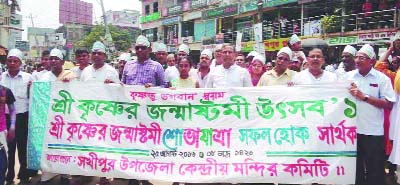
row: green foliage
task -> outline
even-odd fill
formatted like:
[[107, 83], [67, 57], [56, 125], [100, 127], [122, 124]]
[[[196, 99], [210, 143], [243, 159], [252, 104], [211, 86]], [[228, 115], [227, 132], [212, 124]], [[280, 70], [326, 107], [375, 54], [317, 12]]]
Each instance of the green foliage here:
[[340, 20], [338, 16], [334, 15], [325, 15], [321, 20], [322, 28], [324, 33], [329, 33], [336, 32], [340, 30]]
[[[126, 29], [120, 28], [110, 25], [109, 26], [109, 27], [113, 41], [116, 50], [119, 51], [125, 51], [130, 48], [133, 42], [133, 35]], [[104, 43], [105, 29], [104, 25], [95, 25], [91, 30], [89, 34], [85, 36], [82, 40], [75, 43], [75, 47], [82, 47], [90, 49], [95, 41], [103, 41]]]

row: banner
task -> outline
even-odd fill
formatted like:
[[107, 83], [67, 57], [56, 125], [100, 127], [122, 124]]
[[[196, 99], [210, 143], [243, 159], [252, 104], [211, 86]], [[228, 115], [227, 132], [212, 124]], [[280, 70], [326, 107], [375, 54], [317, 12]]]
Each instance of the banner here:
[[141, 179], [200, 183], [217, 182], [240, 183], [264, 183], [268, 182], [291, 183], [354, 184], [355, 179], [356, 145], [356, 106], [355, 101], [348, 92], [348, 84], [334, 84], [314, 86], [297, 86], [293, 87], [279, 86], [260, 88], [196, 89], [175, 90], [156, 88], [146, 88], [135, 86], [124, 86], [117, 84], [75, 83], [56, 83], [34, 82], [31, 94], [28, 153], [28, 168], [40, 169], [50, 172], [76, 175], [99, 176], [133, 179]]

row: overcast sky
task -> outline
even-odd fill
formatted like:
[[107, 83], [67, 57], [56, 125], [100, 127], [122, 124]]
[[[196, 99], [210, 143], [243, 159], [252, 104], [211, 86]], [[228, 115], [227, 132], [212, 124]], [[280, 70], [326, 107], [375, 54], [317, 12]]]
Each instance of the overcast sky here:
[[[23, 17], [23, 28], [26, 30], [27, 27], [32, 27], [32, 23], [29, 17], [32, 14], [34, 26], [36, 27], [53, 28], [57, 28], [62, 25], [58, 23], [58, 18], [59, 0], [21, 0], [21, 12], [19, 12]], [[128, 9], [141, 11], [141, 2], [138, 0], [103, 0], [105, 8], [105, 11], [112, 10], [119, 10]], [[93, 11], [94, 15], [94, 20], [99, 20], [99, 17], [102, 15], [100, 3], [99, 4], [100, 0], [82, 0], [86, 2], [92, 3], [94, 7]], [[26, 31], [24, 31], [23, 36], [23, 40], [26, 40]]]

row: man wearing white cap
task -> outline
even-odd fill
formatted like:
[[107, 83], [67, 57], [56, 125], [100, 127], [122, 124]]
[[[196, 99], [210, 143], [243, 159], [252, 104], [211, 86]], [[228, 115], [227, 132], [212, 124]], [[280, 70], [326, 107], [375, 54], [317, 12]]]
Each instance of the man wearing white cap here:
[[208, 80], [205, 86], [208, 88], [213, 88], [234, 87], [253, 87], [249, 72], [245, 69], [236, 65], [234, 60], [236, 56], [235, 47], [229, 44], [224, 44], [222, 47], [222, 56], [224, 63], [214, 69], [212, 69]]
[[347, 45], [344, 49], [342, 53], [342, 62], [339, 66], [337, 70], [335, 72], [339, 80], [345, 78], [345, 75], [346, 73], [355, 69], [355, 63], [354, 59], [357, 51], [353, 46]]
[[105, 62], [107, 56], [106, 53], [106, 48], [104, 44], [98, 41], [96, 41], [93, 45], [92, 50], [91, 57], [93, 64], [87, 67], [82, 71], [81, 78], [80, 80], [85, 82], [87, 81], [91, 81], [109, 83], [119, 83], [120, 81], [118, 75], [118, 73], [115, 68], [106, 63]]
[[325, 63], [325, 59], [322, 50], [318, 48], [314, 48], [309, 52], [308, 61], [308, 69], [302, 71], [296, 74], [293, 78], [293, 82], [298, 85], [303, 84], [312, 84], [325, 83], [334, 82], [338, 79], [337, 78], [335, 74], [331, 72], [323, 70], [322, 67]]
[[179, 59], [185, 57], [189, 56], [190, 52], [189, 46], [188, 46], [185, 44], [181, 44], [178, 49], [177, 54], [177, 59], [179, 62]]
[[155, 53], [157, 62], [159, 62], [163, 67], [165, 69], [168, 67], [166, 59], [168, 54], [167, 51], [167, 46], [163, 43], [158, 43], [157, 47], [156, 45], [156, 49]]
[[260, 82], [256, 85], [258, 86], [262, 86], [281, 85], [285, 85], [292, 80], [293, 76], [297, 73], [294, 71], [289, 69], [288, 67], [292, 59], [293, 54], [290, 48], [288, 47], [284, 47], [280, 49], [280, 50], [277, 54], [277, 58], [275, 62], [275, 66], [272, 70], [265, 72], [259, 81]]
[[89, 66], [90, 60], [90, 55], [88, 50], [86, 49], [77, 49], [75, 52], [75, 56], [77, 64], [79, 64], [79, 66], [77, 66], [71, 69], [71, 70], [75, 75], [77, 80], [80, 80], [80, 76], [81, 76], [83, 70], [88, 66]]
[[23, 58], [23, 54], [20, 50], [16, 49], [11, 49], [8, 54], [6, 63], [8, 70], [2, 74], [1, 84], [11, 90], [15, 97], [16, 122], [15, 139], [8, 142], [8, 155], [9, 159], [7, 177], [6, 175], [6, 180], [8, 183], [12, 183], [15, 177], [14, 164], [15, 166], [15, 152], [18, 147], [18, 157], [20, 166], [18, 176], [22, 184], [28, 184], [29, 179], [31, 175], [35, 172], [27, 169], [27, 147], [28, 125], [28, 114], [29, 107], [28, 88], [28, 84], [30, 84], [33, 79], [31, 75], [20, 70], [22, 63]]
[[303, 51], [301, 51], [301, 41], [299, 37], [295, 34], [293, 34], [289, 39], [288, 43], [288, 47], [293, 51], [292, 63], [291, 61], [289, 68], [292, 70], [299, 72], [302, 70], [301, 67], [303, 63], [307, 62], [306, 56], [305, 55]]
[[356, 185], [372, 185], [385, 184], [385, 175], [384, 162], [385, 164], [384, 130], [383, 126], [384, 122], [384, 108], [391, 109], [396, 100], [394, 91], [390, 80], [387, 76], [373, 68], [376, 55], [372, 46], [366, 43], [356, 54], [355, 62], [357, 69], [352, 71], [347, 74], [347, 79], [353, 82], [349, 93], [357, 99], [357, 156], [356, 179]]
[[72, 71], [63, 69], [64, 62], [64, 58], [61, 50], [55, 48], [51, 50], [50, 55], [50, 63], [51, 71], [47, 72], [41, 76], [40, 81], [62, 81], [67, 82], [76, 79], [76, 75]]
[[157, 62], [152, 60], [148, 55], [152, 52], [151, 45], [147, 38], [141, 35], [136, 40], [135, 48], [137, 57], [137, 60], [133, 61], [129, 61], [125, 66], [123, 71], [122, 80], [123, 84], [134, 85], [142, 85], [146, 87], [150, 87], [155, 86], [164, 87], [166, 86], [164, 70], [161, 64]]
[[125, 66], [127, 62], [131, 60], [131, 54], [129, 53], [121, 53], [119, 57], [118, 58], [118, 68], [119, 78], [121, 81], [123, 72]]
[[[64, 58], [62, 52], [58, 49], [55, 48], [50, 51], [49, 59], [50, 63], [50, 71], [47, 72], [42, 75], [39, 79], [41, 81], [48, 81], [50, 82], [55, 81], [59, 81], [68, 82], [75, 79], [76, 77], [73, 71], [63, 69], [64, 62]], [[59, 174], [43, 171], [42, 170], [41, 183], [41, 184], [45, 185], [46, 184], [51, 184], [50, 180], [52, 179]], [[61, 178], [61, 184], [69, 184], [70, 179], [69, 181], [70, 176], [68, 175], [62, 175]]]
[[199, 88], [205, 88], [206, 83], [209, 77], [210, 71], [211, 71], [210, 67], [212, 58], [212, 52], [210, 49], [206, 49], [202, 51], [200, 57], [199, 68], [197, 71], [197, 81], [199, 84]]

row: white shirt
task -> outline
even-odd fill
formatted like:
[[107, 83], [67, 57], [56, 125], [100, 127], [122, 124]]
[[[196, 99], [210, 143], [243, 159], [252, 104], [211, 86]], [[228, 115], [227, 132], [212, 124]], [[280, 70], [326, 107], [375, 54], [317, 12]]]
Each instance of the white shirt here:
[[209, 78], [205, 86], [207, 88], [214, 88], [235, 87], [251, 87], [253, 86], [249, 72], [245, 69], [236, 65], [237, 64], [233, 64], [229, 69], [225, 69], [222, 65], [218, 66], [212, 70], [211, 70]]
[[81, 75], [83, 71], [83, 70], [80, 69], [78, 65], [77, 67], [72, 68], [71, 70], [75, 75], [77, 80], [80, 80]]
[[205, 88], [211, 72], [211, 68], [209, 72], [206, 76], [205, 75], [203, 79], [201, 76], [201, 73], [197, 68], [196, 73], [196, 79], [199, 85], [199, 88]]
[[41, 77], [42, 75], [50, 71], [47, 70], [45, 69], [39, 72], [35, 71], [32, 73], [32, 77], [34, 81], [38, 81]]
[[94, 69], [93, 65], [91, 65], [85, 68], [82, 72], [80, 79], [80, 81], [90, 81], [103, 82], [107, 79], [114, 81], [115, 83], [119, 83], [120, 82], [118, 73], [115, 68], [107, 64], [104, 64], [103, 67], [100, 68], [96, 70], [97, 69]]
[[42, 75], [41, 76], [39, 80], [42, 81], [46, 81], [50, 82], [55, 81], [57, 80], [57, 76], [54, 75], [53, 72], [49, 71], [47, 72]]
[[[390, 80], [387, 76], [380, 72], [372, 68], [366, 76], [363, 76], [356, 70], [351, 71], [346, 74], [347, 79], [355, 83], [360, 90], [366, 95], [377, 98], [381, 99], [385, 99], [391, 102], [395, 102], [396, 100], [395, 94]], [[357, 133], [367, 135], [371, 135], [382, 136], [384, 133], [384, 109], [376, 107], [368, 103], [361, 100], [357, 100]]]
[[165, 71], [165, 81], [169, 82], [175, 79], [179, 78], [179, 72], [177, 68], [175, 67], [177, 66], [168, 66], [168, 67]]
[[327, 71], [323, 71], [322, 75], [321, 76], [317, 78], [310, 73], [309, 70], [309, 68], [298, 73], [293, 77], [293, 81], [294, 83], [299, 85], [310, 84], [327, 83], [331, 82], [335, 82], [337, 79], [336, 75], [333, 73]]
[[33, 80], [33, 78], [31, 74], [25, 72], [19, 71], [19, 72], [16, 76], [12, 77], [9, 75], [8, 71], [7, 71], [2, 74], [1, 84], [11, 90], [16, 100], [14, 103], [15, 107], [16, 113], [24, 113], [28, 111], [29, 109], [28, 86], [28, 83]]

